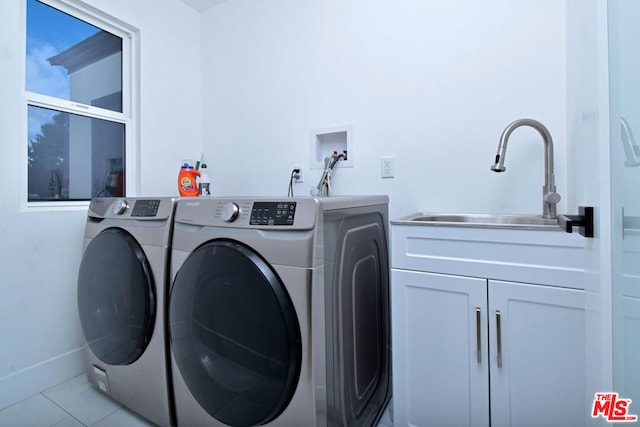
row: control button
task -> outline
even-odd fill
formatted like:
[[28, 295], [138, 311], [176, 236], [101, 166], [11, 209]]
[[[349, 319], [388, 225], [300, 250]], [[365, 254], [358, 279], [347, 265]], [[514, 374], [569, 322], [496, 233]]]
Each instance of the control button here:
[[116, 215], [120, 215], [124, 213], [128, 207], [127, 201], [123, 199], [119, 199], [113, 203], [112, 208], [112, 212]]
[[232, 202], [228, 202], [223, 205], [221, 212], [222, 219], [226, 222], [232, 222], [236, 220], [239, 214], [239, 208], [237, 204]]

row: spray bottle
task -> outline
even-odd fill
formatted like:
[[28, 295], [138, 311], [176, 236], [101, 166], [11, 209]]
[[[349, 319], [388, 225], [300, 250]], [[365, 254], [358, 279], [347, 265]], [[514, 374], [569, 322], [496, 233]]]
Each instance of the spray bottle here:
[[207, 163], [202, 163], [199, 170], [201, 174], [198, 180], [198, 187], [200, 196], [206, 196], [211, 195], [210, 188], [210, 184], [211, 182], [208, 173]]

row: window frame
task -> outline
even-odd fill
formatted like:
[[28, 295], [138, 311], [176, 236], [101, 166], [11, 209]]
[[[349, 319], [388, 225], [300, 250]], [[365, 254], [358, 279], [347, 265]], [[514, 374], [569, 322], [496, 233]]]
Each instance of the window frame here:
[[21, 104], [21, 119], [22, 129], [20, 137], [19, 163], [21, 171], [20, 189], [21, 211], [72, 209], [88, 207], [90, 200], [76, 201], [63, 200], [55, 201], [28, 201], [28, 106], [41, 107], [67, 113], [76, 114], [90, 118], [101, 119], [124, 124], [125, 136], [124, 166], [125, 170], [125, 195], [129, 197], [136, 195], [139, 189], [139, 136], [138, 129], [139, 107], [139, 77], [138, 69], [139, 47], [139, 30], [97, 9], [75, 0], [36, 0], [122, 38], [122, 113], [74, 101], [57, 98], [29, 91], [26, 88], [27, 0], [23, 0], [23, 62], [23, 100]]

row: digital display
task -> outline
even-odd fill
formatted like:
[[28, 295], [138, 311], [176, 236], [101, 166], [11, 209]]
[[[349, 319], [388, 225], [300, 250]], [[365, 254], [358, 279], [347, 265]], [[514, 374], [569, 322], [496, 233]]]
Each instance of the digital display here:
[[131, 214], [132, 217], [152, 217], [157, 215], [158, 209], [160, 204], [160, 200], [136, 200]]
[[295, 216], [296, 202], [255, 202], [252, 208], [250, 220], [250, 225], [280, 225], [289, 226], [293, 225]]

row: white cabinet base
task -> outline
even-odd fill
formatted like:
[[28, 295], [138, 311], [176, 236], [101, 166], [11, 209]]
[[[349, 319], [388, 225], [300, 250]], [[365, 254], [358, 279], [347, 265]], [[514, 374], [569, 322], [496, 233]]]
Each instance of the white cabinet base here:
[[424, 227], [399, 225], [392, 228], [392, 266], [391, 270], [394, 426], [413, 426], [436, 427], [485, 426], [502, 427], [583, 426], [590, 417], [585, 388], [585, 306], [584, 271], [579, 268], [583, 242], [570, 235], [553, 232], [466, 229], [451, 227]]

